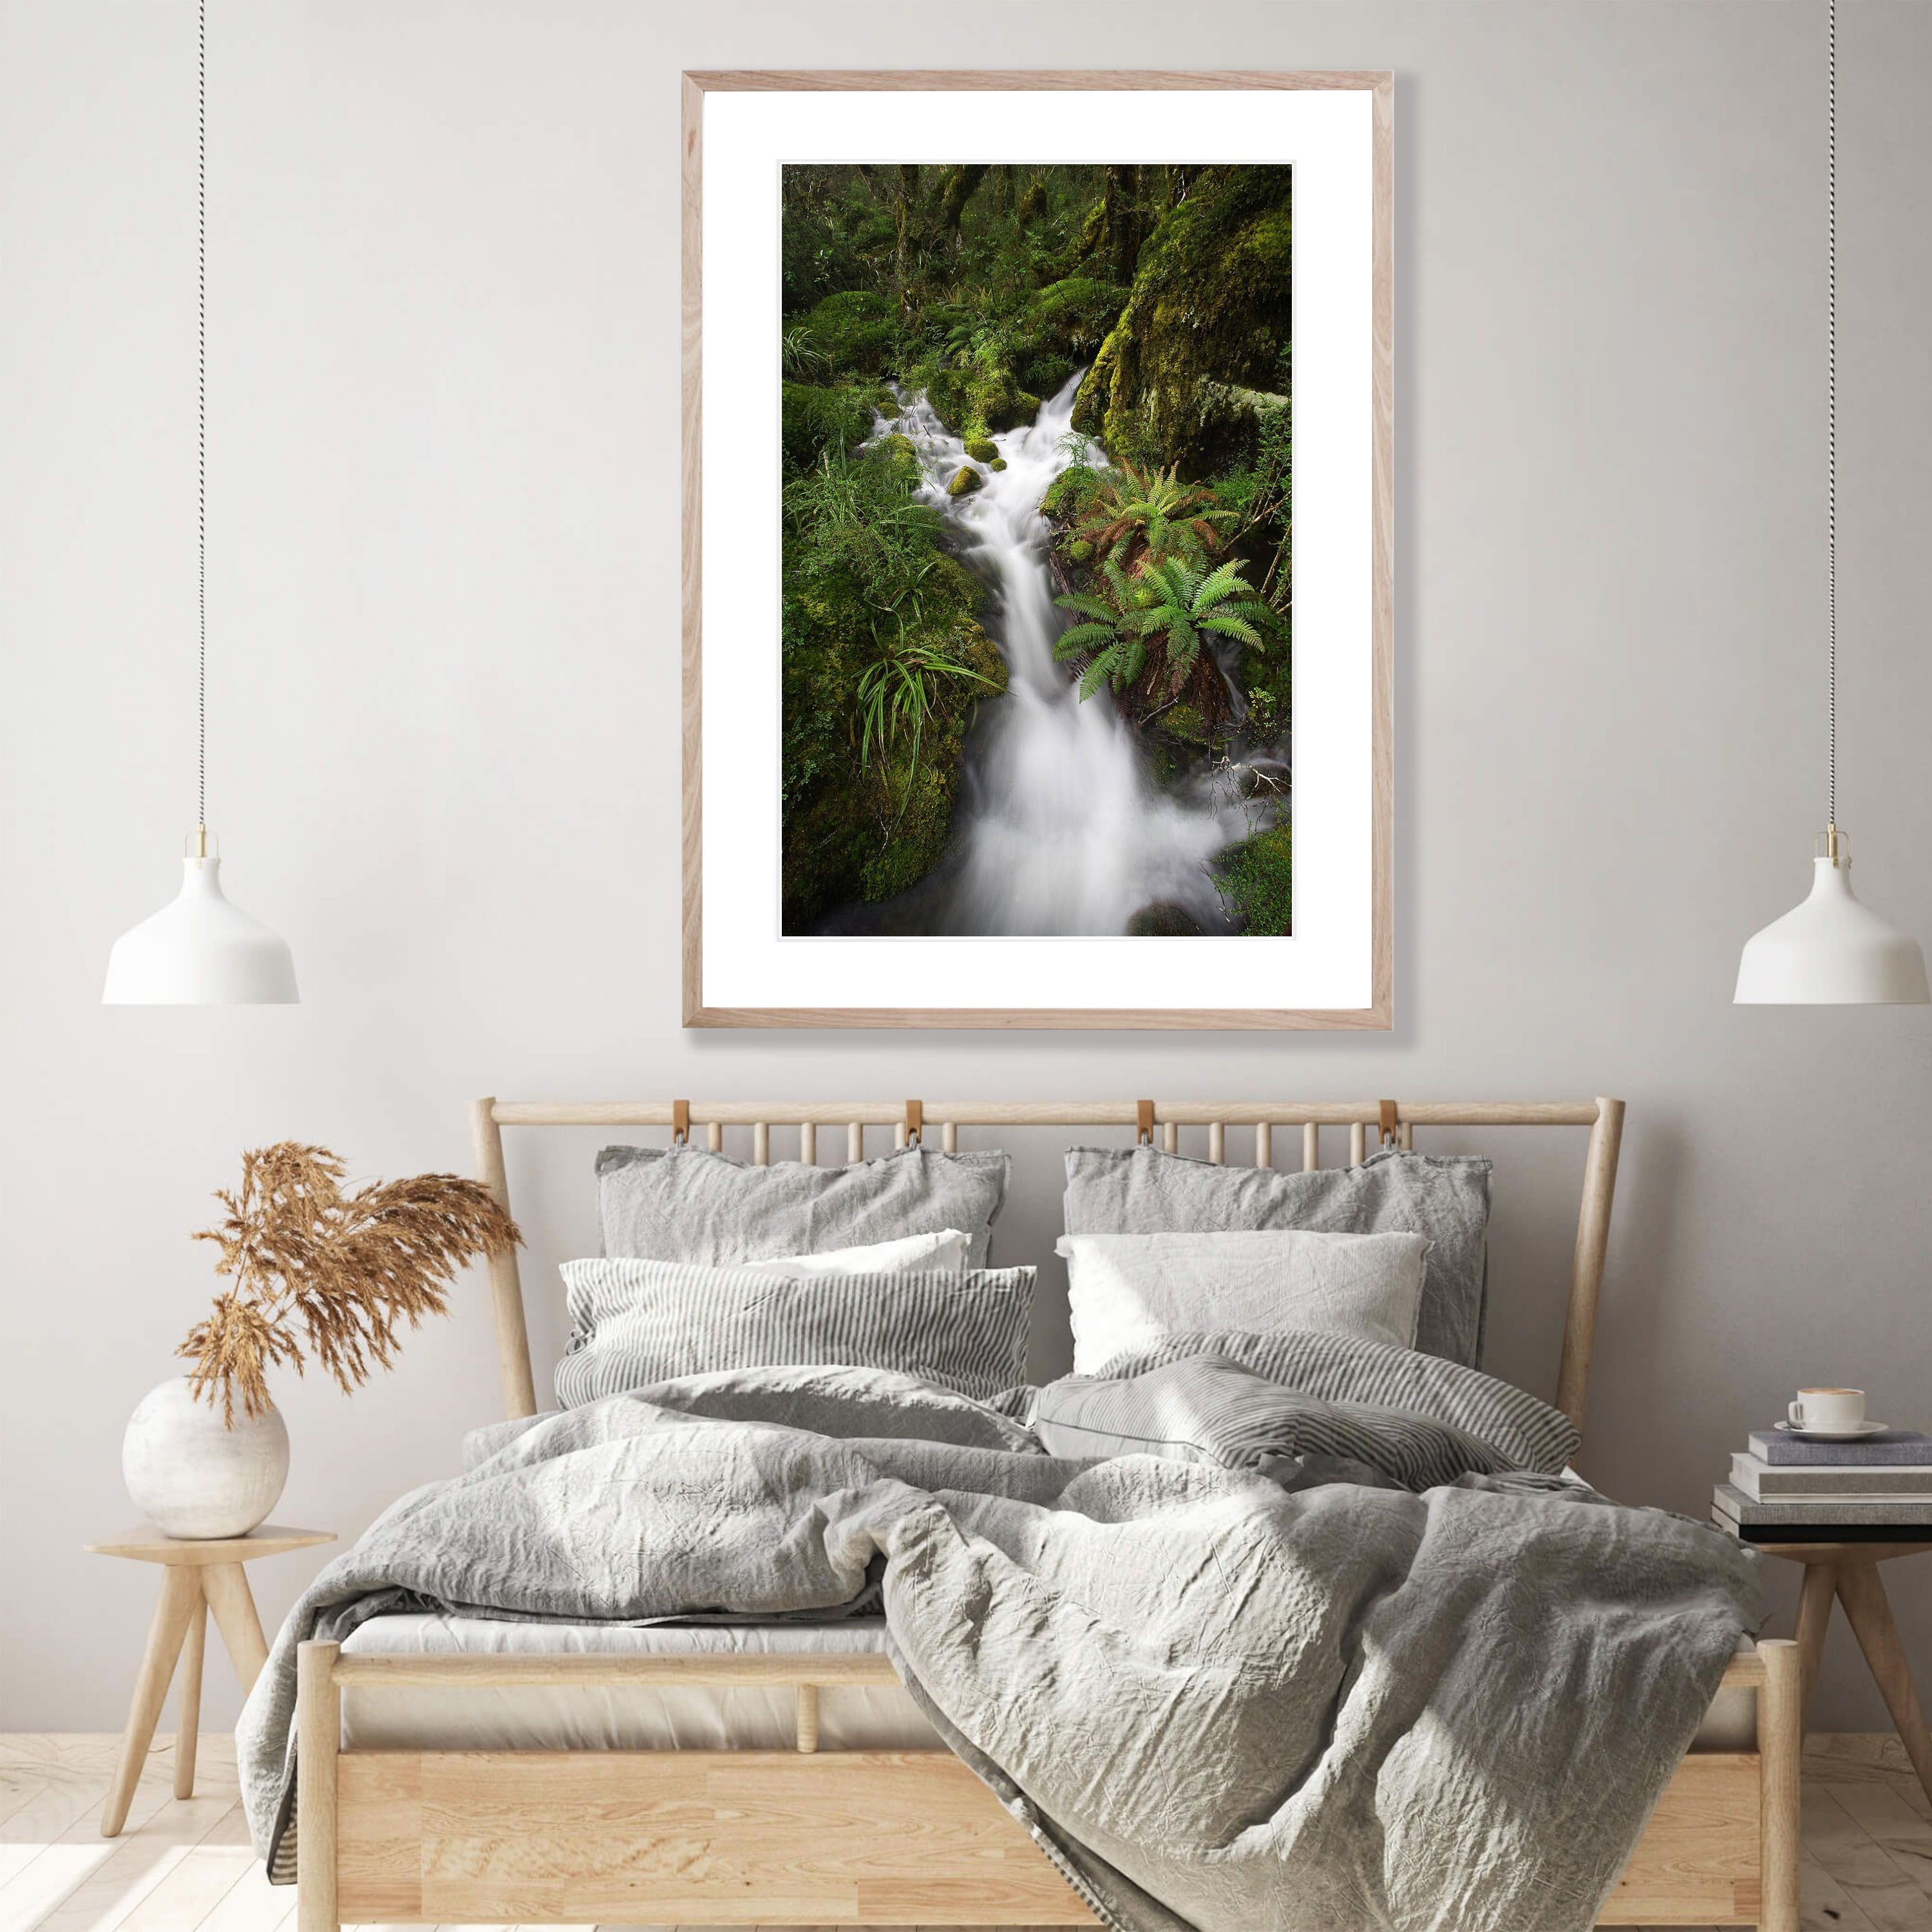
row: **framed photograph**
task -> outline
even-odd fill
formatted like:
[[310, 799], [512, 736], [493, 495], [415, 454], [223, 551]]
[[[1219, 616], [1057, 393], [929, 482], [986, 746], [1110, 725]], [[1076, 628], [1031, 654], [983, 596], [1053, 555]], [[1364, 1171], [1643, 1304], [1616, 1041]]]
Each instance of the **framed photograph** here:
[[1387, 1028], [1392, 1023], [1392, 76], [1383, 73], [799, 73], [687, 74], [683, 115], [684, 1023], [699, 1027]]

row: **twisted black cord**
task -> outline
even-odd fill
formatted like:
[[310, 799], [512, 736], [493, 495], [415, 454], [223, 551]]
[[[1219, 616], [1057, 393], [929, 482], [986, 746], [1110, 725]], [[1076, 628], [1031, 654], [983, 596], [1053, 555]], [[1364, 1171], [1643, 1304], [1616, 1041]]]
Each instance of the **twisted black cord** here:
[[206, 826], [206, 0], [200, 0], [198, 17], [197, 76], [198, 206], [197, 318], [197, 537], [198, 549], [197, 827]]
[[1838, 225], [1837, 222], [1838, 0], [1828, 0], [1828, 826], [1836, 826], [1838, 635], [1837, 564], [1838, 510], [1837, 466], [1837, 361]]

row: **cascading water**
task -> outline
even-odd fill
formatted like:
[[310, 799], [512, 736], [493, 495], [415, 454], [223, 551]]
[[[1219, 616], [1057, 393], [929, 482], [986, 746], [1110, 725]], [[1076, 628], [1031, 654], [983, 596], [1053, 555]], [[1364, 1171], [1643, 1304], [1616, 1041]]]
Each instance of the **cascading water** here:
[[[1006, 699], [984, 704], [969, 737], [952, 853], [938, 872], [896, 902], [868, 910], [862, 923], [875, 931], [997, 935], [1122, 934], [1136, 916], [1156, 908], [1166, 928], [1227, 932], [1230, 923], [1208, 867], [1215, 854], [1256, 829], [1238, 795], [1219, 796], [1204, 782], [1184, 796], [1163, 791], [1154, 782], [1141, 746], [1104, 689], [1082, 702], [1066, 668], [1054, 662], [1053, 644], [1069, 621], [1057, 607], [1040, 505], [1051, 483], [1074, 460], [1068, 437], [1078, 374], [1042, 406], [1033, 424], [993, 437], [1005, 469], [973, 463], [922, 396], [904, 399], [900, 415], [878, 428], [909, 438], [922, 466], [920, 497], [945, 516], [963, 559], [987, 579], [993, 594], [986, 628], [1004, 656], [1010, 683]], [[982, 476], [976, 490], [951, 497], [946, 487], [963, 466]], [[850, 916], [837, 923], [850, 931], [862, 922]]]

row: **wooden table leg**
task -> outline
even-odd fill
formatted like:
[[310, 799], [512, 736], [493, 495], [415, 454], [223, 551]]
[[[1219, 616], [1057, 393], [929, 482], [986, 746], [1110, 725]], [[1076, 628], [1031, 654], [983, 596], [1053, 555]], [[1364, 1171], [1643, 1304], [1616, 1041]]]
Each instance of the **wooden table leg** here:
[[1844, 1563], [1837, 1568], [1836, 1590], [1910, 1759], [1928, 1796], [1932, 1797], [1932, 1741], [1911, 1679], [1905, 1652], [1875, 1561]]
[[178, 1699], [174, 1793], [178, 1798], [186, 1799], [193, 1796], [197, 1749], [199, 1714], [206, 1639], [206, 1610], [199, 1580], [191, 1566], [182, 1566], [194, 1580], [195, 1599], [184, 1638]]
[[1802, 1667], [1802, 1684], [1801, 1710], [1808, 1717], [1820, 1667], [1836, 1591], [1837, 1578], [1834, 1567], [1826, 1562], [1807, 1563], [1804, 1570], [1796, 1631]]
[[202, 1587], [217, 1625], [245, 1693], [250, 1691], [267, 1659], [268, 1647], [243, 1568], [240, 1564], [210, 1564], [201, 1568]]
[[100, 1832], [104, 1838], [117, 1837], [123, 1827], [191, 1616], [200, 1604], [200, 1590], [187, 1566], [170, 1565], [164, 1568], [160, 1596], [153, 1617], [112, 1784], [103, 1813]]

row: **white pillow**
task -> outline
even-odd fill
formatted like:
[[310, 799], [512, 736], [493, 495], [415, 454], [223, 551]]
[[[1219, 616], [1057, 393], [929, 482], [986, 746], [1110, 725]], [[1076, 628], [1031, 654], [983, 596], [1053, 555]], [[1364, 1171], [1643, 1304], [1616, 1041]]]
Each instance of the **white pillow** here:
[[1283, 1230], [1062, 1236], [1055, 1252], [1068, 1262], [1076, 1374], [1094, 1374], [1119, 1353], [1178, 1332], [1231, 1330], [1272, 1333], [1294, 1330], [1348, 1335], [1408, 1348], [1414, 1344], [1428, 1240], [1412, 1232], [1353, 1234]]
[[764, 1274], [789, 1279], [806, 1279], [858, 1273], [962, 1272], [965, 1269], [971, 1237], [960, 1230], [949, 1228], [878, 1243], [804, 1255], [733, 1264], [735, 1272]]

